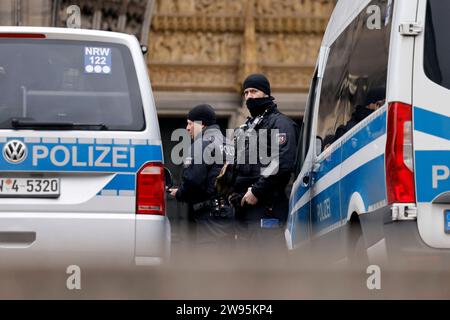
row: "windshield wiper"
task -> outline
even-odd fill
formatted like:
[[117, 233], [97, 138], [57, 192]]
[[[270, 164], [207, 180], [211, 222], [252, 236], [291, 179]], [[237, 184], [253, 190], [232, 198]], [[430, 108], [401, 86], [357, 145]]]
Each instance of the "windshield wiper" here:
[[70, 122], [40, 122], [27, 120], [11, 119], [11, 124], [13, 128], [30, 129], [43, 129], [41, 130], [50, 129], [70, 130], [73, 129], [94, 128], [98, 128], [98, 130], [108, 130], [108, 128], [105, 124], [99, 123], [101, 124], [76, 123]]

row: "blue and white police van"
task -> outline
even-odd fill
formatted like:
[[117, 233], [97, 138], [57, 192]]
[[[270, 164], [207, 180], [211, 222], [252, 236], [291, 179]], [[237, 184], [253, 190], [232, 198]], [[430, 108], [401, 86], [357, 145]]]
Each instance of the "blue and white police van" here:
[[153, 96], [141, 47], [135, 37], [123, 34], [89, 30], [27, 27], [0, 27], [0, 266], [10, 261], [40, 263], [66, 261], [71, 264], [94, 263], [111, 266], [128, 265], [152, 265], [161, 263], [170, 253], [170, 226], [165, 210], [165, 177], [161, 138]]
[[339, 0], [336, 6], [324, 36], [309, 94], [301, 135], [295, 181], [290, 200], [290, 210], [285, 233], [288, 247], [292, 249], [319, 240], [327, 239], [336, 245], [330, 254], [343, 255], [362, 247], [369, 257], [383, 254], [389, 257], [391, 253], [435, 253], [450, 248], [450, 56], [449, 20], [450, 2], [439, 0]]

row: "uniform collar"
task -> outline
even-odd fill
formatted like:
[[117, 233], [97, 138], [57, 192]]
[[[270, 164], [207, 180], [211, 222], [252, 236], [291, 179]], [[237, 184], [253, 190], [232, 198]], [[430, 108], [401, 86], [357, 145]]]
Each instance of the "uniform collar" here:
[[274, 103], [274, 104], [269, 107], [267, 111], [267, 114], [273, 113], [277, 113], [278, 111], [277, 104]]
[[208, 130], [220, 130], [220, 128], [218, 124], [212, 124], [214, 125], [206, 126], [205, 129], [204, 127], [202, 131], [204, 132]]
[[194, 142], [195, 141], [201, 138], [200, 137], [204, 138], [205, 134], [206, 131], [211, 130], [219, 130], [220, 132], [220, 126], [217, 124], [212, 124], [214, 125], [207, 126], [203, 128], [201, 134], [199, 134], [194, 138]]

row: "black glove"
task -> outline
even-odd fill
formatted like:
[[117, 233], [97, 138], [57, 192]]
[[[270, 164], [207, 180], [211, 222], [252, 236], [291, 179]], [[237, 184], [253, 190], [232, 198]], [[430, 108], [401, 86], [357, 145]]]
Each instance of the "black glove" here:
[[234, 183], [234, 170], [235, 170], [233, 165], [229, 163], [225, 163], [221, 170], [220, 174], [217, 177], [215, 183], [216, 190], [217, 190], [219, 194], [224, 196], [230, 192], [232, 187]]
[[231, 205], [236, 208], [240, 208], [241, 206], [241, 202], [244, 195], [242, 194], [236, 193], [232, 193], [229, 197], [228, 199]]

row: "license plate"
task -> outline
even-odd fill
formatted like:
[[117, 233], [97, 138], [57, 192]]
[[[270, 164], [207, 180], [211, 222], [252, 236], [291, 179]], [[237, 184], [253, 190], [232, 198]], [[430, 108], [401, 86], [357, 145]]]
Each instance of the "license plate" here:
[[0, 197], [58, 197], [60, 194], [60, 183], [59, 179], [54, 178], [50, 179], [34, 178], [0, 178]]
[[261, 219], [261, 228], [267, 229], [271, 229], [278, 228], [280, 227], [280, 223], [279, 219], [271, 218], [265, 218]]
[[445, 224], [443, 225], [445, 225], [444, 230], [445, 228], [445, 233], [446, 233], [450, 234], [450, 210], [445, 210], [444, 215], [445, 218], [444, 219]]

